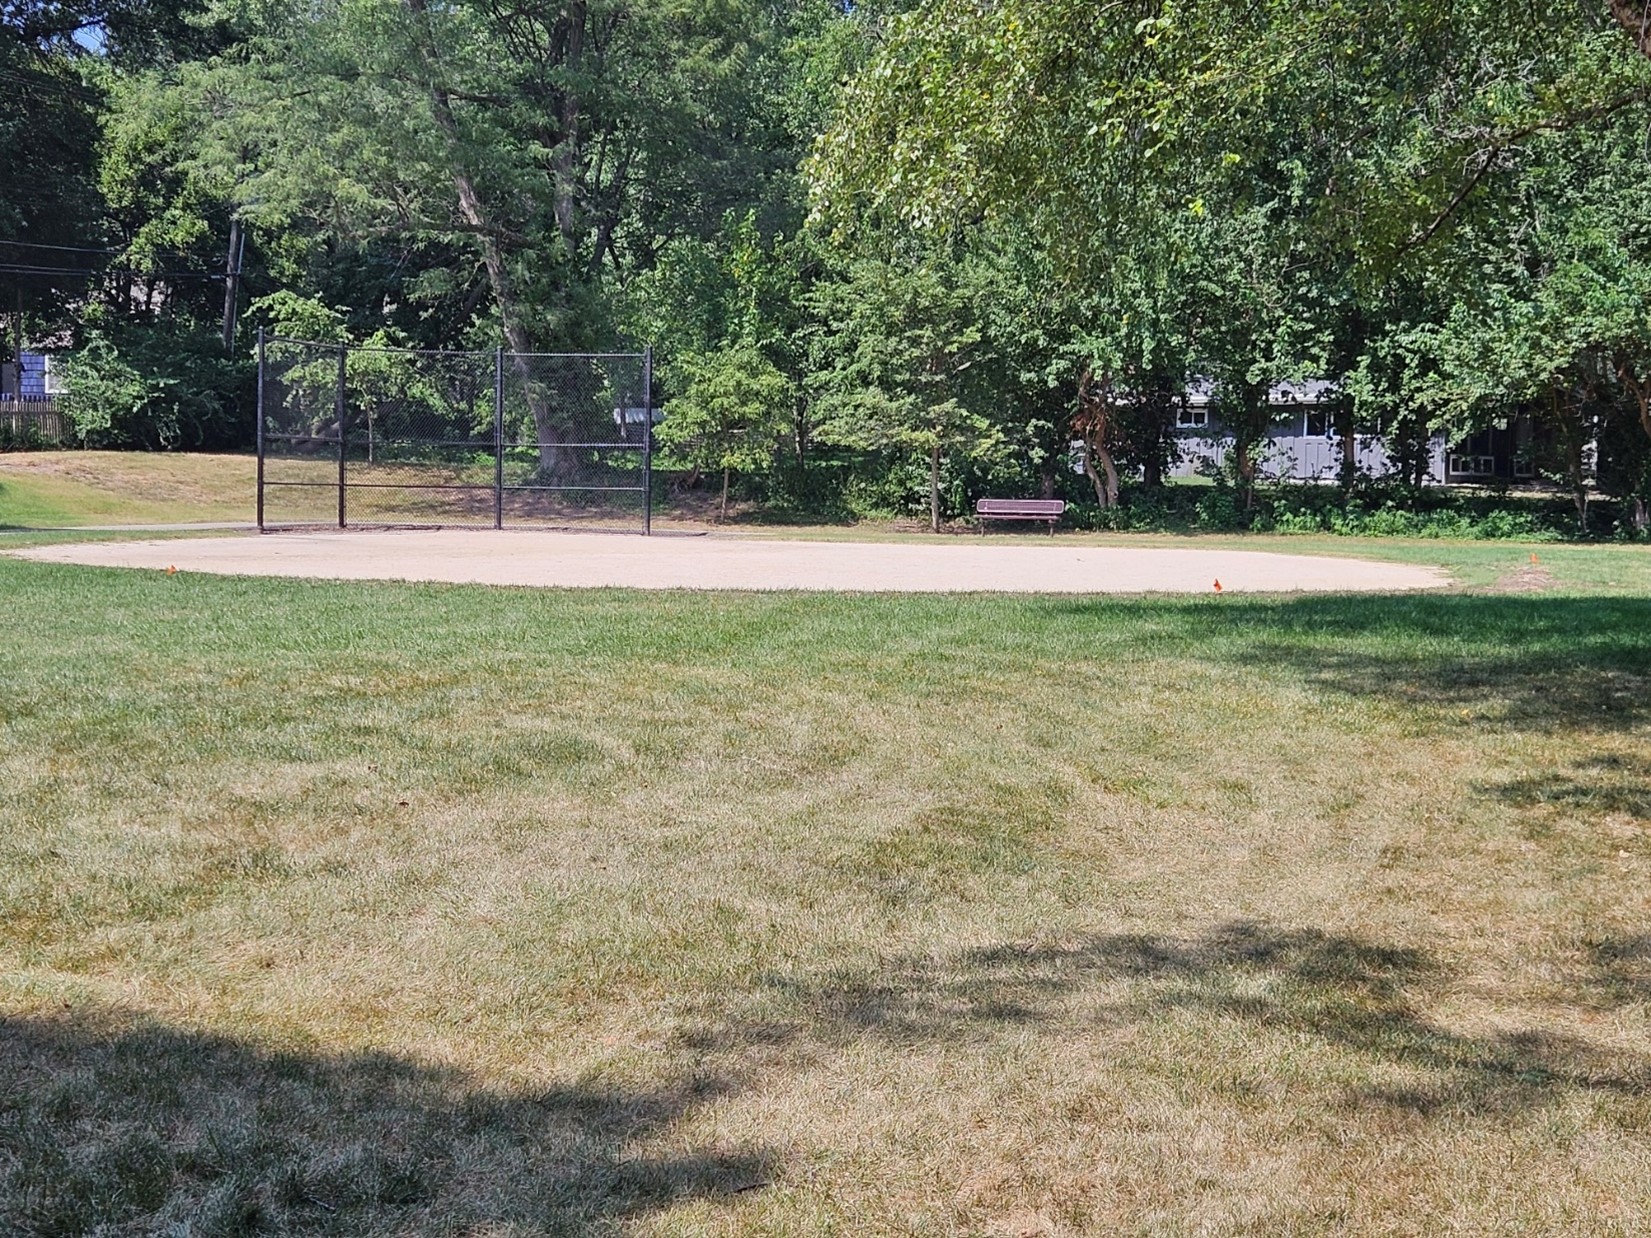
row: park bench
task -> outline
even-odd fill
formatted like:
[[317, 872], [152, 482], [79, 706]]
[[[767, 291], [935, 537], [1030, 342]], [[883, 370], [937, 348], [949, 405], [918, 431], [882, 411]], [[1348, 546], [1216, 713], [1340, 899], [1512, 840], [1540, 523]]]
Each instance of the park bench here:
[[981, 525], [982, 533], [988, 520], [1039, 520], [1047, 522], [1051, 536], [1055, 525], [1063, 514], [1066, 506], [1064, 500], [1030, 499], [979, 499], [975, 505], [975, 514]]

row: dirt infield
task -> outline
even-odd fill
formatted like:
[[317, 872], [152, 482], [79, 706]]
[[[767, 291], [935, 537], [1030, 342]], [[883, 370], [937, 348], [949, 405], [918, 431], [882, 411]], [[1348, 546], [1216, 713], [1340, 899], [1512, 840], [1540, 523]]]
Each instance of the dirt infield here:
[[732, 538], [631, 537], [595, 534], [437, 530], [429, 531], [313, 532], [182, 540], [71, 544], [16, 552], [29, 559], [77, 564], [224, 574], [339, 579], [389, 579], [538, 587], [899, 592], [1209, 593], [1219, 579], [1223, 592], [1386, 591], [1441, 587], [1449, 582], [1444, 573], [1431, 568], [1339, 558], [1218, 549], [1124, 548], [1066, 543], [1050, 545], [815, 542]]

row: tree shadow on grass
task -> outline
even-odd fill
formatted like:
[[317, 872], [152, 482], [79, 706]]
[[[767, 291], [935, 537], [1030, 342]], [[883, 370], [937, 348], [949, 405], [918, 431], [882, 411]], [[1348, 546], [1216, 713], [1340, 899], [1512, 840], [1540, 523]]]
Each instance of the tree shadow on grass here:
[[1632, 934], [1607, 937], [1592, 943], [1588, 949], [1593, 969], [1592, 983], [1615, 1005], [1651, 1004], [1651, 934]]
[[1651, 818], [1651, 760], [1604, 752], [1572, 763], [1568, 769], [1538, 771], [1498, 785], [1481, 787], [1481, 791], [1517, 807], [1528, 808], [1550, 805], [1574, 812], [1621, 814], [1642, 819]]
[[[1319, 595], [1278, 600], [1253, 598], [1157, 603], [1175, 616], [1178, 645], [1166, 645], [1204, 659], [1286, 672], [1339, 693], [1412, 706], [1485, 711], [1503, 723], [1530, 730], [1625, 729], [1651, 721], [1651, 600], [1625, 597], [1561, 597], [1415, 593], [1399, 595]], [[1110, 602], [1062, 602], [1056, 611], [1099, 622]]]
[[[1651, 1085], [1651, 1058], [1604, 1052], [1579, 1039], [1531, 1030], [1478, 1038], [1441, 1027], [1417, 1012], [1412, 1001], [1443, 978], [1424, 952], [1372, 943], [1348, 936], [1238, 922], [1192, 938], [1125, 935], [1101, 936], [1059, 945], [1010, 945], [968, 950], [948, 959], [899, 959], [871, 975], [838, 974], [817, 983], [772, 977], [767, 1018], [711, 1022], [689, 1038], [691, 1047], [712, 1054], [754, 1043], [804, 1042], [823, 1049], [869, 1037], [900, 1046], [946, 1043], [1039, 1027], [1063, 1040], [1105, 1034], [1107, 1029], [1181, 1018], [1209, 1024], [1236, 1023], [1253, 1031], [1350, 1055], [1369, 1082], [1337, 1097], [1339, 1103], [1396, 1105], [1426, 1115], [1444, 1112], [1502, 1114], [1547, 1104], [1573, 1092], [1638, 1097]], [[1373, 1067], [1405, 1067], [1422, 1083], [1399, 1091], [1377, 1082]]]
[[732, 1194], [765, 1183], [773, 1172], [766, 1151], [718, 1148], [669, 1158], [639, 1154], [637, 1142], [663, 1130], [725, 1085], [717, 1080], [691, 1079], [671, 1090], [647, 1092], [571, 1087], [526, 1096], [488, 1092], [459, 1072], [423, 1067], [385, 1055], [329, 1056], [265, 1051], [231, 1039], [183, 1032], [111, 1015], [0, 1019], [0, 1232], [35, 1235], [91, 1233], [452, 1233], [584, 1233], [688, 1198]]
[[[781, 1072], [870, 1041], [892, 1057], [1036, 1036], [1052, 1048], [1086, 1040], [1101, 1048], [1118, 1032], [1131, 1053], [1184, 1058], [1189, 1035], [1201, 1046], [1185, 1085], [1220, 1093], [1225, 1080], [1288, 1069], [1293, 1105], [1325, 1110], [1401, 1109], [1419, 1121], [1501, 1119], [1575, 1098], [1640, 1105], [1651, 1083], [1651, 1058], [1533, 1029], [1478, 1036], [1440, 1026], [1417, 1008], [1447, 978], [1426, 952], [1316, 931], [1237, 922], [1196, 936], [1102, 935], [1055, 944], [1003, 944], [812, 977], [773, 976], [746, 993], [718, 994], [719, 1007], [681, 1038], [701, 1069], [672, 1088], [644, 1091], [573, 1086], [532, 1095], [489, 1092], [464, 1075], [384, 1056], [268, 1052], [237, 1041], [110, 1017], [0, 1018], [0, 1232], [39, 1235], [89, 1233], [592, 1233], [692, 1198], [728, 1196], [769, 1182], [778, 1164], [764, 1148], [707, 1148], [664, 1157], [643, 1150], [698, 1106], [725, 1094], [759, 1062]], [[1595, 988], [1621, 984], [1644, 997], [1651, 947], [1639, 939], [1600, 943]], [[1154, 1049], [1153, 1027], [1174, 1028]]]

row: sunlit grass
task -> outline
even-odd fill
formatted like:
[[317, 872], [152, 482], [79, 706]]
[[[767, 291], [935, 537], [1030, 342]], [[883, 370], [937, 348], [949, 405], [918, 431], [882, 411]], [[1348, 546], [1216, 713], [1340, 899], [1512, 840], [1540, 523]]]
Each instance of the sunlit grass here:
[[256, 461], [251, 455], [76, 452], [0, 453], [0, 527], [71, 527], [80, 525], [252, 521], [255, 508]]
[[0, 1230], [367, 1232], [918, 1233], [1643, 1232], [1649, 1218], [1651, 807], [1651, 602], [1584, 592], [1598, 577], [1644, 582], [1639, 551], [1555, 562], [1559, 592], [1272, 600], [668, 595], [299, 583], [86, 570], [0, 560], [8, 621], [0, 736]]

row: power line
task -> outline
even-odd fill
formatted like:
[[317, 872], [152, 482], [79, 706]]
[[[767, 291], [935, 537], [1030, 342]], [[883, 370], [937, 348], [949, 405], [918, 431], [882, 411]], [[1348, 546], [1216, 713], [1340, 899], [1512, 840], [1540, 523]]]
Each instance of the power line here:
[[41, 72], [21, 72], [12, 68], [0, 66], [0, 79], [25, 88], [57, 95], [61, 98], [72, 98], [85, 103], [98, 103], [102, 101], [97, 92], [83, 85], [78, 85]]
[[64, 252], [99, 254], [116, 254], [125, 252], [119, 249], [68, 246], [10, 240], [0, 240], [0, 245], [12, 246], [16, 247]]
[[[132, 255], [130, 249], [116, 248], [101, 248], [58, 245], [10, 240], [0, 240], [0, 246], [7, 246], [67, 253], [75, 253], [108, 256], [115, 255], [125, 255], [130, 262]], [[175, 253], [169, 256], [188, 258], [187, 254]], [[155, 257], [165, 255], [149, 255]]]
[[[123, 272], [106, 268], [46, 266], [0, 263], [0, 274], [40, 275], [69, 274], [90, 277], [112, 274], [119, 274]], [[183, 271], [158, 271], [134, 270], [125, 273], [142, 278], [198, 279], [221, 282], [226, 276], [222, 273]]]
[[105, 273], [104, 269], [100, 268], [41, 266], [18, 264], [0, 264], [0, 273], [21, 274], [73, 274], [85, 276], [97, 276]]

